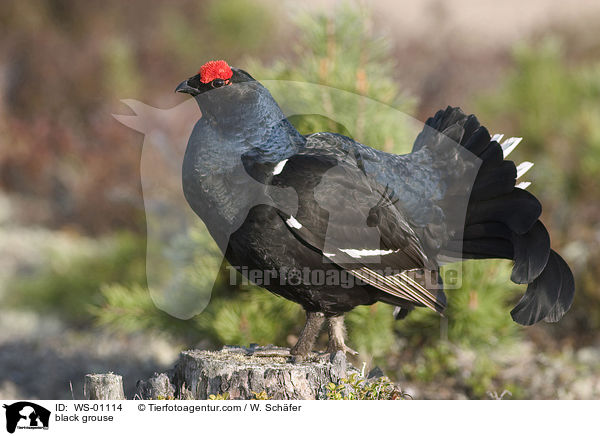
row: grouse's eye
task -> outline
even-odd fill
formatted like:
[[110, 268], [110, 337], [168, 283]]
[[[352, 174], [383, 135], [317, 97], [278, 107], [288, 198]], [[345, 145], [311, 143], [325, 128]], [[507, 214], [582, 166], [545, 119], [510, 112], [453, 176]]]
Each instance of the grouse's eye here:
[[226, 83], [225, 82], [223, 79], [217, 78], [211, 82], [211, 86], [214, 88], [217, 88], [222, 86]]

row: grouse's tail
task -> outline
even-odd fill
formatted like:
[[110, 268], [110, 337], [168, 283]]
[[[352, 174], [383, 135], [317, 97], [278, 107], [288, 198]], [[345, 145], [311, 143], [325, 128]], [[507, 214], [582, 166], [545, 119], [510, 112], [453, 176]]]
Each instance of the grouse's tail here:
[[[415, 269], [416, 270], [405, 271], [404, 274], [405, 274], [420, 285], [427, 289], [430, 293], [434, 295], [439, 307], [446, 308], [447, 300], [444, 290], [444, 284], [441, 276], [439, 270], [435, 270]], [[395, 319], [398, 320], [404, 319], [414, 308], [413, 303], [408, 305], [400, 306], [395, 306], [393, 314]], [[396, 303], [390, 301], [391, 304]]]
[[450, 137], [481, 160], [469, 198], [464, 228], [460, 241], [450, 240], [444, 248], [448, 253], [453, 251], [462, 258], [503, 258], [515, 260], [511, 278], [514, 283], [528, 284], [527, 291], [511, 312], [513, 320], [524, 325], [530, 325], [542, 320], [553, 322], [559, 321], [572, 304], [574, 293], [574, 280], [570, 268], [562, 258], [550, 248], [550, 239], [546, 229], [539, 219], [541, 212], [541, 205], [534, 195], [525, 190], [530, 183], [516, 181], [534, 165], [528, 161], [516, 166], [511, 160], [504, 160], [520, 142], [522, 138], [510, 138], [501, 143], [502, 135], [490, 136], [486, 128], [482, 126], [474, 115], [466, 115], [458, 108], [449, 107], [437, 112], [435, 116], [427, 120], [426, 127], [415, 143], [415, 149], [428, 142], [427, 136], [440, 132]]

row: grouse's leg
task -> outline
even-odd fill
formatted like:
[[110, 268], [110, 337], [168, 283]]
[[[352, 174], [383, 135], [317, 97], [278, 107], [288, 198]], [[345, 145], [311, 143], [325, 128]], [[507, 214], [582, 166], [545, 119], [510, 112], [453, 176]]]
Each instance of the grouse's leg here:
[[358, 353], [345, 345], [345, 337], [344, 314], [339, 316], [329, 317], [327, 319], [328, 323], [329, 339], [327, 353], [334, 354], [338, 351], [342, 351], [355, 355], [359, 354]]
[[299, 336], [299, 338], [295, 346], [290, 350], [290, 354], [301, 357], [308, 355], [312, 350], [325, 319], [324, 314], [320, 312], [310, 312], [306, 311], [307, 320]]

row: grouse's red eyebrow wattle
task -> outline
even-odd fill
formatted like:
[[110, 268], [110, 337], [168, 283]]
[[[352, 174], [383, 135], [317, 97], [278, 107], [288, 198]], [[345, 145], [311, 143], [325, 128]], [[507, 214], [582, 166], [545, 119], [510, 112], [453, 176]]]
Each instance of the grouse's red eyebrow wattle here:
[[202, 66], [198, 72], [200, 75], [200, 81], [203, 83], [208, 83], [217, 78], [225, 80], [232, 78], [233, 73], [231, 69], [227, 63], [223, 60], [218, 60], [216, 61], [210, 61], [206, 63]]

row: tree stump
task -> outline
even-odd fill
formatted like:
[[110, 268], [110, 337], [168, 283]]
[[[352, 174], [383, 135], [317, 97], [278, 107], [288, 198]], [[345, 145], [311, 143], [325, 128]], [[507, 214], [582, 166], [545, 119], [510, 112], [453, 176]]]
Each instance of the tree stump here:
[[[324, 399], [327, 395], [327, 386], [331, 383], [337, 384], [351, 372], [359, 372], [347, 363], [345, 353], [339, 352], [333, 356], [314, 353], [300, 362], [293, 362], [288, 348], [270, 346], [262, 347], [252, 344], [249, 348], [234, 346], [226, 346], [220, 351], [191, 350], [182, 352], [174, 368], [164, 373], [155, 373], [150, 379], [137, 381], [135, 399], [207, 399], [212, 395], [226, 397], [230, 399], [254, 399], [258, 397], [279, 400]], [[85, 399], [98, 400], [124, 399], [122, 377], [112, 373], [107, 374], [89, 374], [85, 376], [84, 395]]]
[[89, 374], [85, 375], [84, 388], [84, 398], [87, 400], [121, 400], [125, 399], [123, 388], [122, 376], [111, 373], [106, 374]]
[[251, 348], [226, 346], [220, 351], [210, 351], [192, 350], [182, 352], [173, 372], [173, 382], [176, 388], [176, 398], [208, 399], [210, 395], [226, 395], [231, 399], [254, 399], [258, 394], [277, 400], [321, 399], [326, 397], [327, 385], [332, 382], [337, 384], [351, 371], [356, 370], [347, 364], [345, 354], [339, 351], [332, 359], [314, 354], [301, 363], [291, 363], [289, 349], [271, 346], [261, 347], [251, 344]]
[[139, 380], [136, 385], [136, 393], [135, 398], [146, 399], [175, 399], [175, 388], [171, 382], [172, 374], [159, 373], [154, 373], [153, 376], [146, 380]]

